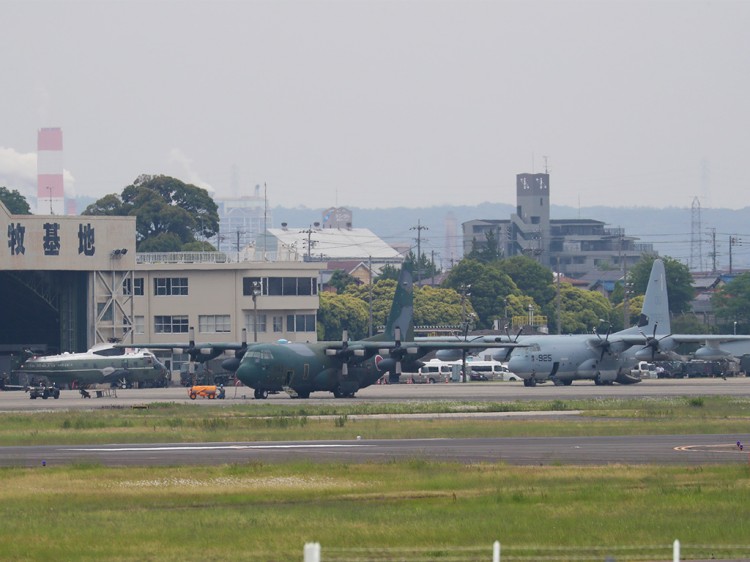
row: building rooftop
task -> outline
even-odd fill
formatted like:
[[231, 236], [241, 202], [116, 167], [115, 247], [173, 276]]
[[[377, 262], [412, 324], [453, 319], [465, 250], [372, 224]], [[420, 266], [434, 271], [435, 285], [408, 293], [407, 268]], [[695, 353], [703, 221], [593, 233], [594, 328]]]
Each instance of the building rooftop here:
[[276, 238], [281, 245], [296, 248], [298, 255], [315, 260], [365, 260], [369, 259], [399, 263], [404, 260], [402, 255], [368, 229], [362, 228], [288, 228], [271, 228], [267, 231], [271, 236]]

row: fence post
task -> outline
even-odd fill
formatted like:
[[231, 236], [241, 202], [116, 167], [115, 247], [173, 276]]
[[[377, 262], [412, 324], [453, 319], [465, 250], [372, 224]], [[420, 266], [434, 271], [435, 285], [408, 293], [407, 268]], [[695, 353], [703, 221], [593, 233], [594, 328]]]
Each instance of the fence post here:
[[673, 562], [680, 562], [680, 542], [679, 540], [675, 540], [673, 544]]
[[320, 543], [314, 542], [316, 543], [305, 543], [304, 548], [304, 562], [320, 562]]
[[493, 562], [500, 562], [501, 547], [499, 541], [495, 541], [493, 545]]

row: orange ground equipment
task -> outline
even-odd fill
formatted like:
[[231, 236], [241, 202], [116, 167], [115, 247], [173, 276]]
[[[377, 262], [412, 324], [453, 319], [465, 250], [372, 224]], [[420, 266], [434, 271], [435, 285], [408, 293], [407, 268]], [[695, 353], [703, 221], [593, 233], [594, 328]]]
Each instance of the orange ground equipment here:
[[189, 399], [195, 400], [198, 396], [205, 397], [212, 399], [218, 398], [223, 399], [225, 395], [225, 391], [223, 386], [209, 385], [198, 385], [194, 386], [191, 386], [188, 390]]

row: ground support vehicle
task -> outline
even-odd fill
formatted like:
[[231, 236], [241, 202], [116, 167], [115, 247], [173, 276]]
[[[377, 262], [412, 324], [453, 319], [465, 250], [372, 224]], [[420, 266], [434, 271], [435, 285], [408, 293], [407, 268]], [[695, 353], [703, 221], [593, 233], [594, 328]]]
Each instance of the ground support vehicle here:
[[190, 399], [195, 400], [198, 396], [210, 399], [225, 399], [225, 390], [223, 386], [209, 385], [194, 385], [189, 388], [188, 395]]
[[36, 386], [31, 386], [26, 388], [26, 390], [29, 394], [30, 399], [34, 399], [39, 398], [46, 399], [50, 397], [57, 399], [60, 397], [60, 389], [55, 386], [38, 385]]

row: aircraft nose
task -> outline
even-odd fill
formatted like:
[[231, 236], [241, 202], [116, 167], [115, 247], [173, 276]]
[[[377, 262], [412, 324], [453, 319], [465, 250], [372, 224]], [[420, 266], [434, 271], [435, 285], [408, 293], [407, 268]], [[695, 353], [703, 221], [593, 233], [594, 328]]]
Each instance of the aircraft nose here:
[[526, 356], [512, 356], [508, 363], [508, 369], [512, 372], [520, 376], [533, 374], [533, 370], [531, 366], [531, 362], [529, 360]]

